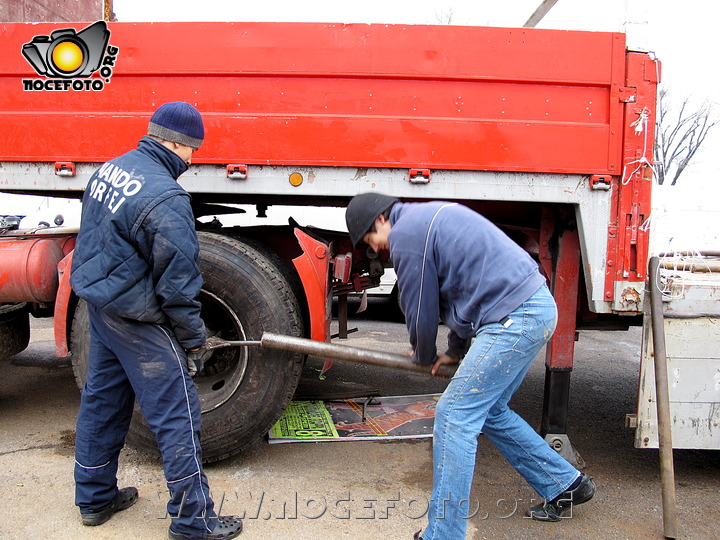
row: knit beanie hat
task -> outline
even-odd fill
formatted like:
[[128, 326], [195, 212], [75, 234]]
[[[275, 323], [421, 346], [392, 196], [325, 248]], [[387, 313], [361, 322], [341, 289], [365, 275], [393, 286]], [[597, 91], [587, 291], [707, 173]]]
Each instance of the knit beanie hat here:
[[349, 203], [346, 210], [346, 223], [354, 247], [358, 247], [366, 233], [370, 231], [377, 217], [381, 215], [399, 199], [379, 193], [371, 192], [359, 194], [353, 197]]
[[204, 129], [201, 114], [194, 106], [185, 102], [168, 102], [159, 107], [151, 117], [148, 129], [148, 134], [168, 141], [175, 142], [194, 148], [200, 148], [204, 138]]

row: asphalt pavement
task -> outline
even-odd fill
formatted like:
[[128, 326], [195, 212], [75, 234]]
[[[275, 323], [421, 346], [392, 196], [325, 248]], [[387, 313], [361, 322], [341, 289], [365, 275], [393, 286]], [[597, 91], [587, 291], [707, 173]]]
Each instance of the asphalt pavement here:
[[[480, 437], [467, 538], [478, 539], [663, 539], [663, 526], [658, 451], [633, 447], [633, 432], [625, 428], [625, 414], [635, 412], [640, 351], [641, 329], [624, 332], [582, 331], [576, 346], [576, 364], [572, 377], [569, 437], [575, 449], [586, 463], [584, 471], [594, 477], [598, 490], [595, 498], [558, 523], [538, 523], [524, 517], [525, 510], [539, 498], [487, 441]], [[430, 438], [398, 441], [361, 441], [273, 444], [261, 443], [243, 455], [206, 468], [213, 496], [222, 513], [244, 516], [244, 539], [408, 539], [422, 527], [432, 483], [432, 451]], [[160, 464], [153, 457], [128, 447], [121, 454], [119, 485], [136, 485], [141, 493], [138, 503], [98, 528], [82, 527], [73, 499], [73, 439], [79, 397], [70, 366], [53, 358], [52, 320], [32, 321], [32, 341], [28, 350], [0, 365], [0, 490], [7, 501], [0, 508], [0, 539], [54, 538], [85, 539], [166, 538], [169, 519], [165, 512], [167, 493]], [[720, 452], [680, 450], [674, 452], [680, 539], [718, 539], [717, 507], [720, 496]], [[314, 385], [366, 387], [383, 395], [441, 393], [447, 383], [421, 374], [337, 362], [324, 379]], [[398, 353], [407, 352], [407, 334], [393, 307], [384, 300], [374, 300], [366, 315], [350, 320], [350, 327], [359, 329], [348, 336], [347, 344]], [[534, 427], [540, 423], [545, 365], [541, 354], [511, 404]], [[304, 380], [315, 379], [322, 361], [310, 358]]]

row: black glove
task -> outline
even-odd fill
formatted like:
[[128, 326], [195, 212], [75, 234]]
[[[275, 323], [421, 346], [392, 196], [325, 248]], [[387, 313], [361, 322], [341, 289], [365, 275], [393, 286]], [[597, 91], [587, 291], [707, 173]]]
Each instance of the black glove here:
[[198, 373], [202, 371], [204, 367], [204, 357], [207, 351], [201, 347], [200, 348], [186, 351], [187, 357], [188, 371], [191, 377], [195, 377]]

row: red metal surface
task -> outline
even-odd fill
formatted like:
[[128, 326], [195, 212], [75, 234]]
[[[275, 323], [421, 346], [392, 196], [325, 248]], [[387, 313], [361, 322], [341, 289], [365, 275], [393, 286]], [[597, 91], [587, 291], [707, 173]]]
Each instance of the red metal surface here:
[[205, 114], [207, 143], [192, 157], [195, 163], [219, 163], [402, 167], [619, 174], [622, 164], [625, 78], [625, 47], [623, 34], [473, 27], [290, 23], [109, 23], [111, 46], [120, 47], [110, 80], [101, 91], [25, 91], [21, 80], [39, 78], [19, 51], [25, 42], [71, 24], [4, 24], [0, 45], [0, 161], [102, 162], [135, 145], [155, 107], [169, 100], [188, 100]]
[[69, 324], [68, 317], [71, 315], [69, 311], [70, 303], [72, 295], [72, 289], [70, 285], [70, 279], [73, 253], [71, 250], [60, 262], [58, 265], [59, 284], [55, 302], [53, 324], [56, 356], [60, 358], [68, 357], [69, 353]]
[[[543, 212], [540, 241], [540, 255], [542, 267], [549, 276], [550, 286], [558, 308], [558, 319], [556, 329], [546, 348], [546, 365], [553, 370], [569, 370], [573, 368], [574, 347], [576, 331], [576, 319], [580, 274], [580, 243], [577, 229], [573, 226], [574, 220], [567, 215], [560, 217], [552, 215], [546, 207]], [[549, 246], [551, 242], [556, 245], [552, 254]]]
[[348, 282], [350, 278], [352, 267], [352, 256], [351, 252], [346, 254], [337, 255], [333, 260], [333, 278], [344, 284]]
[[2, 253], [0, 260], [0, 302], [5, 303], [33, 302], [45, 303], [54, 301], [58, 285], [57, 264], [63, 257], [63, 251], [61, 245], [55, 239], [30, 237], [21, 239], [17, 238], [0, 239], [0, 249]]
[[[329, 282], [329, 271], [330, 247], [321, 241], [314, 238], [298, 229], [295, 229], [295, 235], [304, 253], [292, 261], [299, 274], [306, 296], [310, 318], [310, 338], [317, 341], [330, 341], [330, 327], [332, 315], [331, 308], [332, 295]], [[333, 365], [333, 360], [326, 357], [321, 373], [323, 374]]]
[[613, 179], [613, 196], [612, 213], [608, 231], [608, 242], [604, 298], [609, 301], [613, 300], [615, 281], [644, 282], [648, 259], [649, 227], [643, 227], [650, 216], [651, 206], [653, 148], [655, 131], [656, 85], [659, 81], [660, 65], [644, 54], [628, 52], [627, 59], [626, 86], [634, 91], [635, 99], [625, 106], [623, 122], [623, 168], [619, 176]]
[[70, 2], [54, 0], [8, 0], [0, 4], [0, 21], [94, 21], [102, 19], [104, 14], [103, 0], [74, 0]]
[[327, 244], [307, 234], [299, 229], [295, 229], [295, 235], [303, 253], [292, 261], [300, 277], [305, 293], [310, 317], [310, 338], [319, 341], [329, 341], [331, 313], [329, 306], [331, 299], [328, 280], [329, 270], [330, 249]]

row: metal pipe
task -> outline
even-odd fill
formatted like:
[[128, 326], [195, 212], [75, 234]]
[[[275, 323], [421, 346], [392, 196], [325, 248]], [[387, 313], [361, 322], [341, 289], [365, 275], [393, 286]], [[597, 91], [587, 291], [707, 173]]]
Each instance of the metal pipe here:
[[[380, 351], [344, 346], [301, 338], [270, 333], [263, 333], [260, 344], [265, 348], [284, 350], [322, 357], [326, 357], [360, 363], [431, 374], [432, 366], [412, 363], [409, 357]], [[456, 366], [440, 366], [437, 376], [446, 377], [452, 377], [456, 370]]]
[[202, 347], [202, 349], [210, 351], [223, 348], [240, 347], [257, 346], [261, 346], [261, 341], [228, 341], [213, 337], [208, 339]]
[[671, 422], [665, 337], [661, 291], [658, 283], [660, 262], [659, 257], [652, 257], [649, 262], [649, 271], [651, 310], [651, 324], [653, 340], [656, 396], [656, 402], [658, 422], [659, 451], [661, 479], [664, 534], [665, 538], [677, 538], [677, 516], [674, 471]]
[[[222, 348], [235, 347], [260, 346], [271, 349], [291, 351], [305, 354], [397, 369], [426, 373], [431, 374], [432, 365], [423, 365], [412, 363], [409, 357], [385, 352], [333, 344], [302, 338], [271, 333], [263, 333], [260, 341], [227, 341], [217, 338], [209, 338], [202, 348], [209, 351]], [[452, 377], [457, 369], [455, 365], [445, 365], [439, 367], [437, 375], [441, 377]]]
[[720, 261], [700, 259], [688, 259], [680, 260], [668, 259], [660, 262], [661, 268], [670, 270], [690, 272], [702, 272], [711, 273], [720, 272]]
[[692, 251], [670, 252], [666, 253], [666, 255], [671, 257], [677, 255], [677, 256], [698, 257], [720, 257], [720, 251], [710, 250], [705, 250], [701, 251]]

